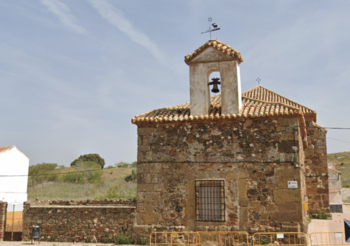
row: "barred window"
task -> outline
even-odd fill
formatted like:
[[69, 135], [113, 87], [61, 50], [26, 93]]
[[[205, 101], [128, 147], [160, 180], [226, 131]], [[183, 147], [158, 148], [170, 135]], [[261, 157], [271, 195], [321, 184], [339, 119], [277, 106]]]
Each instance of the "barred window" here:
[[195, 183], [195, 195], [196, 221], [204, 221], [221, 222], [225, 222], [225, 203], [224, 180], [196, 180]]

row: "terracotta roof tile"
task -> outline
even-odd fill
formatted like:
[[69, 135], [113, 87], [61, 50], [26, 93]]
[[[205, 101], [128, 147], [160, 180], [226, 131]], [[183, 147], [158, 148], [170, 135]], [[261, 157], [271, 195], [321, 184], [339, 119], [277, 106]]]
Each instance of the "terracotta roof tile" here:
[[0, 153], [2, 152], [6, 152], [4, 151], [9, 150], [13, 148], [15, 146], [8, 146], [6, 147], [0, 147]]
[[[271, 117], [289, 115], [294, 115], [298, 117], [301, 126], [306, 126], [305, 118], [304, 116], [312, 117], [315, 122], [316, 120], [316, 112], [309, 108], [295, 102], [261, 86], [257, 86], [242, 93], [242, 107], [238, 115], [234, 114], [221, 115], [221, 94], [215, 95], [210, 98], [210, 106], [208, 114], [204, 115], [192, 116], [190, 114], [190, 102], [174, 106], [158, 109], [135, 116], [132, 120], [132, 124], [140, 124], [149, 122], [152, 123], [156, 123], [178, 121], [198, 120], [233, 119], [238, 118], [267, 117]], [[306, 127], [300, 127], [301, 134], [305, 148], [307, 145], [307, 134]]]
[[210, 40], [204, 44], [197, 49], [193, 52], [185, 56], [185, 62], [188, 64], [197, 56], [203, 51], [208, 48], [211, 47], [212, 47], [234, 58], [240, 63], [243, 62], [243, 59], [240, 52], [239, 52], [230, 46], [220, 41], [216, 40]]
[[341, 175], [342, 173], [342, 172], [334, 169], [332, 168], [328, 168], [328, 170], [329, 170], [340, 173]]
[[198, 120], [226, 118], [253, 117], [259, 117], [283, 115], [306, 115], [314, 117], [316, 120], [316, 112], [313, 110], [290, 100], [284, 97], [261, 86], [257, 86], [247, 91], [242, 93], [242, 103], [243, 105], [238, 115], [221, 115], [221, 94], [210, 97], [210, 107], [207, 115], [195, 116], [190, 116], [190, 103], [186, 103], [170, 107], [158, 109], [145, 113], [136, 116], [132, 119], [132, 123], [153, 122], [176, 121], [180, 121], [198, 119]]

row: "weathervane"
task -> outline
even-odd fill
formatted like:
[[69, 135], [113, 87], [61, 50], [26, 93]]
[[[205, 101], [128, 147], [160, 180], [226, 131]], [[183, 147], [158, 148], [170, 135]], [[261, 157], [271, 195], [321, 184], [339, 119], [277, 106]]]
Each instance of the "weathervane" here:
[[[201, 34], [208, 33], [209, 31], [210, 35], [210, 39], [212, 39], [211, 33], [214, 31], [220, 30], [220, 29], [216, 23], [212, 23], [211, 25], [212, 18], [210, 17], [208, 18], [209, 24], [209, 28], [208, 30], [201, 33]], [[212, 28], [213, 26], [213, 30]]]
[[256, 80], [258, 83], [259, 86], [260, 84], [261, 78], [260, 80], [259, 76]]

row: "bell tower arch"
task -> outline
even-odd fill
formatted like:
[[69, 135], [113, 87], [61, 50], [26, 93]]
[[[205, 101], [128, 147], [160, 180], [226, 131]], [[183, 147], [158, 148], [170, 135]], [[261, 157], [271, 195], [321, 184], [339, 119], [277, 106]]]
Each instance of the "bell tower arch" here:
[[222, 114], [238, 114], [242, 105], [241, 100], [241, 90], [240, 67], [240, 63], [244, 61], [240, 53], [231, 47], [217, 40], [209, 40], [209, 41], [190, 54], [185, 57], [185, 62], [189, 65], [190, 69], [190, 114], [193, 116], [208, 115], [210, 104], [210, 96], [209, 77], [212, 72], [220, 72], [221, 82], [221, 94]]

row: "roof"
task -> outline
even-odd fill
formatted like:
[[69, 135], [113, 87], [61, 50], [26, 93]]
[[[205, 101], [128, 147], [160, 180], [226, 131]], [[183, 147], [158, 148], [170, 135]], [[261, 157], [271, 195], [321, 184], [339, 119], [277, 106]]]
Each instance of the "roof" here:
[[16, 146], [8, 146], [6, 147], [0, 147], [0, 153], [4, 152], [11, 149], [15, 147]]
[[12, 146], [0, 147], [0, 154], [1, 154], [6, 151], [11, 149], [15, 148], [25, 156], [29, 159], [29, 157], [27, 156], [20, 150], [15, 146], [14, 145]]
[[332, 168], [328, 168], [328, 170], [329, 170], [340, 173], [341, 175], [342, 173], [342, 172], [334, 169]]
[[257, 86], [242, 93], [242, 107], [239, 114], [225, 115], [221, 115], [221, 94], [215, 95], [210, 98], [210, 107], [208, 115], [190, 116], [190, 102], [170, 107], [162, 108], [158, 109], [135, 116], [132, 120], [132, 123], [153, 122], [185, 121], [190, 120], [221, 119], [260, 117], [284, 115], [299, 115], [303, 117], [305, 116], [309, 116], [316, 120], [316, 111], [297, 103], [261, 86]]
[[210, 40], [198, 48], [193, 52], [185, 56], [185, 62], [188, 64], [196, 57], [206, 49], [210, 47], [212, 47], [234, 58], [234, 60], [238, 61], [239, 63], [243, 62], [243, 57], [240, 55], [242, 54], [230, 46], [220, 41], [216, 40]]

